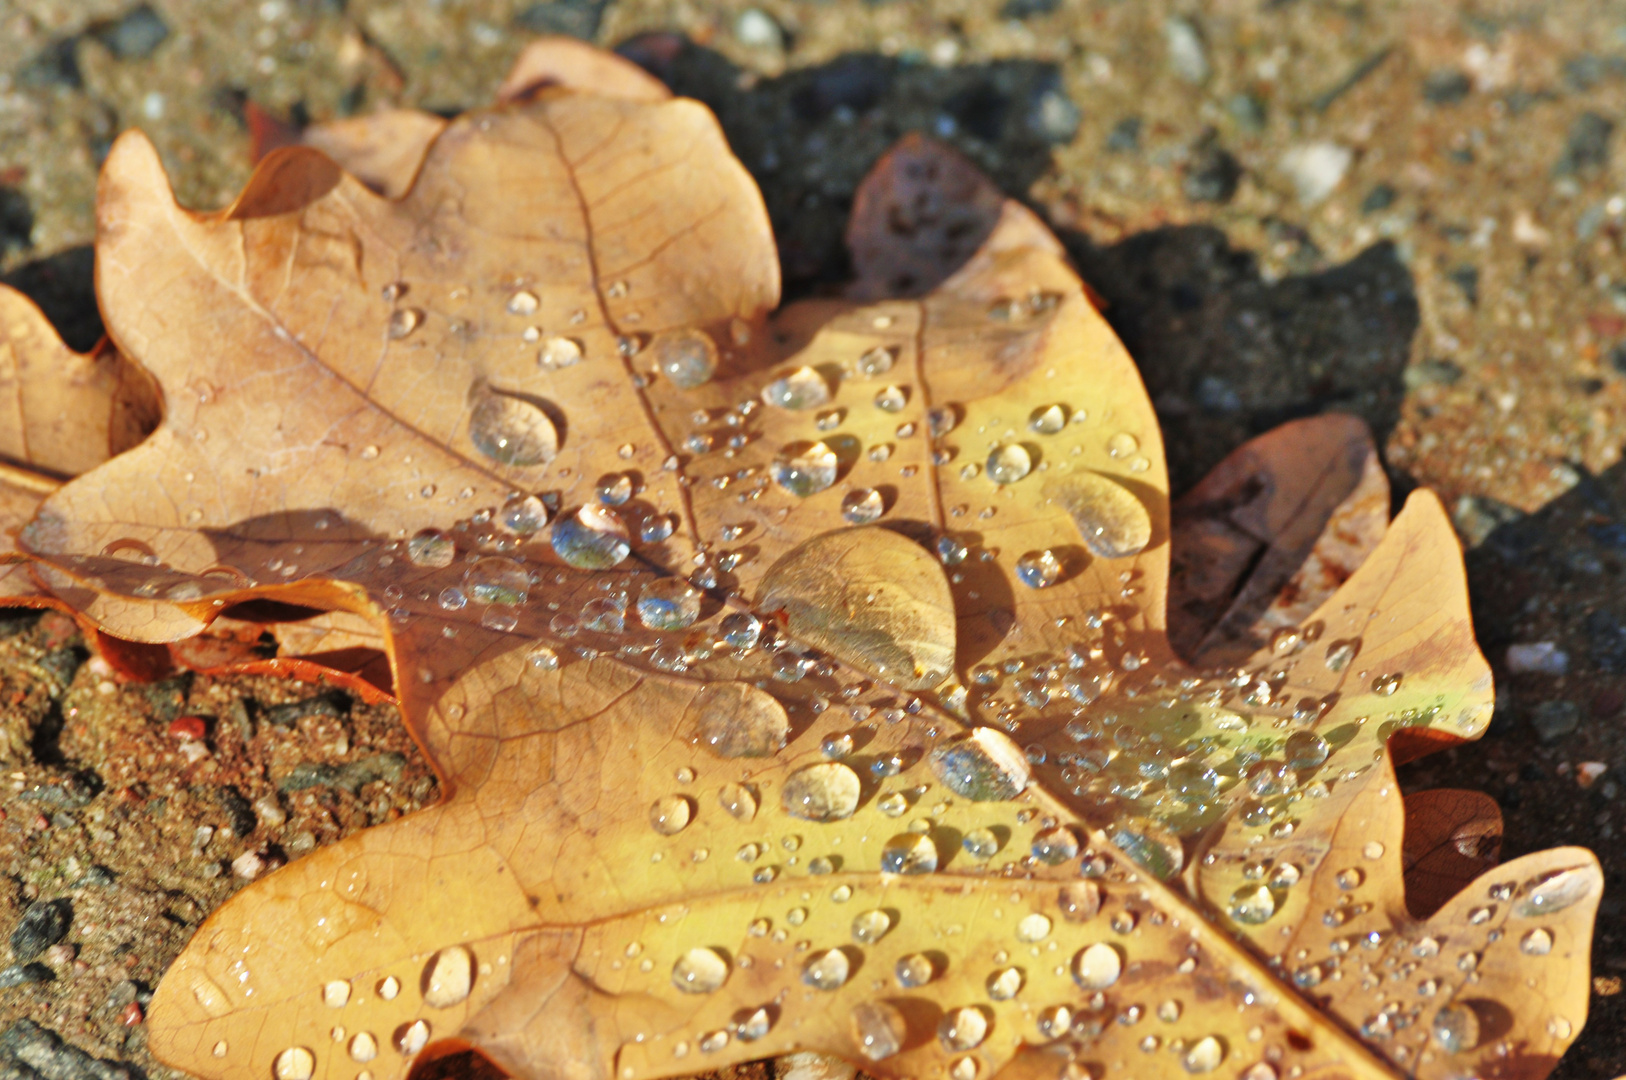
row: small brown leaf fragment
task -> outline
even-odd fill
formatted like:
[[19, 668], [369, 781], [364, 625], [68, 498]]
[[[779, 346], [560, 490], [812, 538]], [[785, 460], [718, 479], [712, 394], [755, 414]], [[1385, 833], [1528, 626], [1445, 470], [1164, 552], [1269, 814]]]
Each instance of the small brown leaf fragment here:
[[1496, 801], [1482, 792], [1451, 789], [1433, 789], [1406, 796], [1403, 853], [1406, 904], [1413, 917], [1429, 918], [1476, 877], [1496, 866], [1502, 839], [1502, 818]]

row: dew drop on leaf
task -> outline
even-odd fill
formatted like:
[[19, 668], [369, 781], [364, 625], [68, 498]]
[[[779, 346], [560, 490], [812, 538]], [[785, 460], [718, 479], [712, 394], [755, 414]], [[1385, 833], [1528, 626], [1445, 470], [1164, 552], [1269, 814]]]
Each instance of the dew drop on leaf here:
[[439, 950], [426, 965], [423, 981], [423, 1001], [432, 1008], [447, 1008], [468, 999], [473, 983], [473, 957], [467, 949], [459, 944]]
[[1282, 751], [1288, 767], [1297, 771], [1305, 771], [1319, 766], [1327, 760], [1330, 752], [1329, 743], [1320, 735], [1311, 731], [1296, 731], [1289, 735], [1284, 743]]
[[1083, 948], [1075, 955], [1072, 966], [1073, 978], [1085, 990], [1102, 990], [1114, 984], [1120, 976], [1122, 969], [1122, 958], [1117, 949], [1110, 944], [1099, 942]]
[[739, 1022], [736, 1028], [736, 1035], [743, 1042], [754, 1042], [766, 1036], [771, 1028], [773, 1018], [766, 1008], [759, 1007]]
[[536, 671], [553, 671], [559, 667], [559, 658], [556, 651], [546, 644], [538, 644], [530, 649], [526, 655], [526, 662], [529, 668]]
[[680, 991], [693, 994], [712, 993], [721, 988], [727, 980], [730, 970], [728, 962], [718, 951], [704, 946], [688, 949], [675, 963], [672, 970], [672, 983]]
[[966, 1051], [980, 1046], [986, 1038], [990, 1027], [989, 1017], [981, 1008], [967, 1006], [948, 1010], [938, 1025], [938, 1037], [944, 1048], [953, 1051]]
[[1110, 839], [1129, 856], [1161, 880], [1168, 880], [1180, 871], [1184, 862], [1184, 849], [1178, 837], [1168, 830], [1146, 818], [1130, 817], [1117, 822], [1109, 831]]
[[719, 792], [719, 803], [730, 816], [741, 822], [749, 822], [754, 819], [758, 808], [758, 800], [754, 791], [746, 785], [736, 782], [731, 782], [722, 786]]
[[652, 804], [649, 815], [651, 827], [661, 835], [674, 835], [686, 828], [692, 819], [693, 805], [690, 799], [684, 796], [669, 794], [659, 798]]
[[790, 410], [805, 410], [825, 406], [831, 399], [831, 391], [825, 379], [812, 368], [803, 366], [767, 384], [760, 396], [766, 404]]
[[1107, 559], [1125, 558], [1139, 554], [1150, 543], [1152, 532], [1151, 516], [1144, 503], [1120, 483], [1099, 473], [1081, 471], [1046, 485], [1045, 495], [1063, 507], [1072, 519], [1085, 544], [1095, 556]]
[[626, 473], [610, 473], [600, 478], [595, 487], [595, 495], [600, 503], [607, 506], [619, 506], [624, 504], [634, 495], [634, 484], [632, 476]]
[[894, 967], [894, 974], [899, 986], [905, 989], [914, 989], [925, 985], [933, 979], [936, 973], [934, 964], [926, 955], [914, 953], [899, 958]]
[[751, 684], [739, 681], [708, 683], [696, 693], [686, 712], [687, 720], [702, 744], [720, 758], [771, 757], [785, 746], [790, 730], [789, 720], [783, 706], [770, 694]]
[[1028, 475], [1032, 468], [1032, 458], [1028, 451], [1019, 444], [1004, 444], [995, 448], [989, 455], [986, 462], [986, 471], [989, 478], [997, 484], [1004, 485], [1019, 481]]
[[804, 965], [801, 978], [805, 984], [818, 990], [827, 991], [837, 990], [846, 983], [850, 972], [850, 961], [841, 949], [829, 949], [813, 955]]
[[393, 1040], [397, 1050], [405, 1056], [415, 1055], [427, 1044], [430, 1032], [429, 1025], [421, 1019], [400, 1026], [396, 1029]]
[[1030, 913], [1019, 921], [1016, 930], [1017, 940], [1026, 943], [1035, 943], [1043, 940], [1051, 933], [1052, 923], [1049, 917], [1039, 913]]
[[338, 979], [325, 983], [323, 989], [323, 1000], [326, 1005], [333, 1008], [341, 1008], [350, 1001], [352, 987], [348, 980]]
[[524, 398], [499, 392], [479, 384], [471, 395], [475, 405], [470, 414], [468, 430], [470, 440], [479, 451], [493, 461], [503, 465], [528, 466], [546, 463], [557, 455], [559, 444], [557, 428], [541, 407]]
[[1018, 967], [1007, 967], [991, 973], [985, 984], [989, 998], [994, 1001], [1008, 1001], [1015, 997], [1020, 991], [1024, 983], [1023, 973]]
[[550, 535], [550, 543], [556, 553], [569, 565], [582, 569], [609, 569], [623, 562], [631, 551], [626, 526], [613, 510], [597, 505], [585, 505], [558, 517], [553, 524]]
[[1059, 909], [1066, 920], [1073, 923], [1083, 923], [1094, 919], [1100, 911], [1102, 897], [1100, 887], [1093, 881], [1086, 880], [1067, 883], [1061, 886], [1059, 894]]
[[1548, 955], [1551, 951], [1553, 943], [1551, 934], [1545, 928], [1537, 928], [1527, 932], [1520, 941], [1520, 950], [1527, 955]]
[[1067, 422], [1067, 410], [1060, 403], [1037, 408], [1031, 415], [1028, 422], [1029, 429], [1039, 434], [1052, 435], [1062, 431]]
[[1549, 914], [1566, 909], [1590, 894], [1592, 886], [1591, 878], [1585, 870], [1571, 869], [1556, 872], [1526, 886], [1526, 891], [1515, 907], [1515, 913], [1523, 918]]
[[1057, 865], [1078, 856], [1079, 844], [1077, 836], [1070, 827], [1062, 825], [1039, 831], [1035, 836], [1030, 847], [1034, 858], [1047, 865]]
[[883, 845], [880, 860], [882, 872], [907, 875], [932, 873], [938, 869], [938, 854], [936, 846], [929, 837], [911, 832], [894, 836]]
[[373, 1060], [377, 1057], [378, 1045], [376, 1038], [370, 1032], [359, 1032], [349, 1042], [348, 1051], [352, 1061], [359, 1063], [365, 1063]]
[[843, 518], [850, 523], [858, 525], [869, 524], [879, 519], [884, 511], [884, 502], [879, 492], [872, 488], [864, 488], [851, 491], [843, 499], [841, 507]]
[[971, 858], [981, 861], [985, 861], [993, 857], [999, 850], [1001, 845], [998, 837], [991, 829], [980, 827], [969, 831], [962, 838], [961, 847]]
[[1061, 562], [1050, 548], [1026, 552], [1018, 561], [1016, 567], [1018, 577], [1024, 585], [1034, 589], [1043, 589], [1055, 584], [1059, 580], [1062, 570]]
[[526, 569], [511, 559], [499, 557], [487, 557], [472, 565], [464, 575], [464, 585], [471, 599], [478, 603], [509, 606], [522, 606], [529, 597], [530, 579]]
[[400, 308], [393, 311], [388, 318], [387, 332], [389, 337], [397, 340], [406, 338], [420, 325], [423, 319], [423, 312], [416, 308]]
[[875, 346], [861, 354], [853, 364], [853, 373], [862, 378], [875, 378], [891, 371], [895, 362], [896, 350], [886, 346]]
[[882, 939], [892, 927], [892, 918], [886, 911], [879, 909], [871, 909], [855, 916], [851, 925], [852, 938], [858, 944], [873, 945]]
[[443, 531], [436, 529], [424, 529], [412, 536], [407, 543], [408, 559], [413, 565], [426, 568], [443, 568], [450, 565], [455, 555], [455, 546], [451, 537]]
[[651, 342], [650, 347], [657, 370], [678, 388], [686, 390], [694, 389], [710, 381], [714, 376], [717, 365], [717, 349], [711, 337], [702, 331], [683, 329], [658, 333]]
[[1139, 440], [1134, 436], [1126, 432], [1118, 432], [1110, 437], [1107, 444], [1107, 449], [1110, 456], [1115, 459], [1126, 458], [1136, 453], [1139, 448]]
[[584, 357], [583, 347], [576, 339], [559, 336], [553, 336], [545, 339], [538, 353], [537, 365], [544, 370], [553, 370], [571, 367], [581, 362]]
[[643, 587], [636, 604], [637, 615], [644, 626], [654, 630], [671, 630], [688, 628], [698, 619], [701, 607], [701, 593], [687, 582], [677, 576], [654, 579]]
[[968, 734], [936, 747], [930, 752], [929, 761], [934, 774], [955, 793], [974, 801], [1006, 801], [1013, 799], [1027, 787], [1031, 776], [1029, 763], [1021, 748], [1003, 732], [991, 727], [976, 727]]
[[1266, 922], [1276, 913], [1276, 900], [1270, 889], [1263, 884], [1243, 885], [1232, 893], [1229, 904], [1228, 912], [1231, 918], [1240, 923], [1251, 925], [1257, 925]]
[[548, 518], [547, 508], [539, 497], [532, 495], [520, 495], [507, 500], [500, 511], [499, 520], [504, 528], [518, 536], [531, 536], [538, 532], [547, 524]]
[[1478, 1046], [1481, 1036], [1478, 1016], [1469, 1006], [1462, 1004], [1452, 1004], [1441, 1007], [1435, 1014], [1431, 1024], [1431, 1032], [1436, 1043], [1449, 1053], [1462, 1053], [1473, 1049]]
[[836, 453], [825, 443], [821, 441], [810, 444], [793, 444], [782, 449], [774, 459], [770, 469], [773, 480], [786, 491], [799, 497], [806, 497], [830, 488], [837, 478], [839, 463]]
[[800, 819], [822, 822], [838, 820], [850, 817], [856, 809], [861, 791], [859, 776], [848, 766], [838, 762], [825, 762], [802, 767], [793, 772], [786, 778], [782, 792], [782, 801], [785, 811]]
[[1203, 1074], [1215, 1071], [1225, 1058], [1225, 1045], [1217, 1036], [1209, 1035], [1201, 1038], [1187, 1048], [1181, 1059], [1181, 1064], [1188, 1073]]
[[903, 388], [895, 385], [888, 385], [877, 392], [873, 400], [875, 406], [885, 412], [896, 413], [904, 409], [907, 403], [907, 395]]
[[315, 1058], [311, 1051], [304, 1047], [290, 1047], [279, 1053], [274, 1060], [273, 1069], [276, 1080], [311, 1080], [315, 1069]]
[[850, 1015], [852, 1040], [864, 1057], [872, 1061], [879, 1061], [895, 1055], [902, 1047], [907, 1034], [906, 1024], [902, 1013], [894, 1006], [883, 1000], [861, 1002], [853, 1008]]

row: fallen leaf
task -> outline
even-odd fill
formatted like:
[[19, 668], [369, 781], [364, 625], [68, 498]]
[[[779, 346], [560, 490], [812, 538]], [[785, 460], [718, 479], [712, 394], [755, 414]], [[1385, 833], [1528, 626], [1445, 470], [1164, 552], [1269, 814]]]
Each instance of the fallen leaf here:
[[[1269, 500], [1233, 521], [1259, 549], [1315, 555], [1318, 567], [1214, 571], [1249, 602], [1241, 641], [1267, 619], [1258, 651], [1217, 668], [1182, 664], [1164, 631], [1171, 524], [1159, 430], [1134, 367], [1041, 222], [1011, 200], [970, 213], [981, 243], [918, 299], [811, 300], [777, 313], [778, 269], [760, 196], [698, 104], [544, 86], [531, 97], [453, 120], [432, 137], [398, 200], [379, 195], [308, 146], [271, 153], [227, 211], [201, 215], [177, 208], [151, 145], [137, 133], [117, 140], [98, 191], [98, 288], [111, 335], [161, 383], [168, 410], [150, 439], [55, 492], [22, 534], [42, 581], [108, 630], [139, 641], [179, 641], [253, 602], [341, 612], [335, 635], [365, 619], [384, 636], [403, 719], [443, 778], [442, 804], [320, 850], [257, 882], [214, 914], [160, 983], [148, 1043], [164, 1062], [206, 1077], [401, 1077], [415, 1064], [469, 1045], [516, 1075], [637, 1080], [806, 1050], [844, 1056], [880, 1076], [1364, 1076], [1544, 1076], [1585, 1019], [1588, 946], [1602, 879], [1591, 853], [1569, 848], [1527, 856], [1474, 881], [1424, 922], [1406, 910], [1402, 804], [1389, 757], [1479, 735], [1490, 717], [1491, 676], [1473, 641], [1459, 547], [1437, 499], [1419, 491], [1375, 544], [1371, 458], [1359, 433], [1322, 424], [1324, 476], [1296, 475], [1285, 443], [1262, 454]], [[916, 139], [885, 159], [855, 201], [865, 222], [927, 209], [856, 260], [872, 283], [930, 263], [956, 199], [988, 191], [952, 154]]]
[[1448, 789], [1418, 791], [1406, 797], [1403, 857], [1406, 902], [1409, 912], [1418, 919], [1429, 917], [1476, 878], [1497, 866], [1503, 833], [1502, 820], [1497, 802], [1482, 792]]

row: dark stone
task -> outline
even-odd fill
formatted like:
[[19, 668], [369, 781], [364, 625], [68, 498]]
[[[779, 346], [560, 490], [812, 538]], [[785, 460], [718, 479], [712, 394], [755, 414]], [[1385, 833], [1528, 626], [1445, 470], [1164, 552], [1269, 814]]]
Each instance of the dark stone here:
[[533, 3], [514, 16], [514, 23], [521, 28], [539, 34], [566, 34], [589, 40], [596, 36], [607, 0], [552, 0], [552, 2]]
[[139, 1070], [121, 1063], [98, 1059], [70, 1044], [65, 1043], [54, 1033], [27, 1019], [20, 1019], [0, 1037], [0, 1059], [27, 1069], [26, 1075], [36, 1076], [44, 1080], [142, 1080], [143, 1075]]
[[805, 83], [790, 94], [791, 106], [800, 118], [810, 123], [821, 122], [838, 108], [844, 108], [858, 114], [873, 108], [892, 87], [893, 67], [885, 58], [869, 54], [847, 54], [814, 71]]
[[1142, 121], [1140, 117], [1132, 116], [1121, 119], [1114, 125], [1105, 142], [1106, 149], [1111, 152], [1132, 152], [1139, 149]]
[[88, 658], [88, 652], [80, 646], [68, 645], [53, 650], [39, 659], [38, 665], [49, 677], [51, 690], [54, 696], [59, 696], [68, 689], [78, 669]]
[[1460, 265], [1450, 270], [1448, 275], [1450, 280], [1462, 291], [1464, 297], [1471, 306], [1476, 306], [1478, 301], [1478, 290], [1480, 275], [1478, 268], [1471, 265]]
[[1577, 730], [1580, 720], [1580, 709], [1574, 702], [1563, 700], [1541, 702], [1530, 712], [1530, 721], [1542, 743], [1552, 743]]
[[1364, 214], [1368, 214], [1382, 211], [1393, 205], [1397, 197], [1397, 192], [1394, 187], [1386, 183], [1379, 183], [1372, 188], [1362, 202], [1360, 210]]
[[1267, 122], [1267, 110], [1265, 102], [1255, 94], [1244, 92], [1233, 95], [1227, 102], [1227, 110], [1243, 130], [1250, 133], [1258, 133], [1263, 131]]
[[150, 5], [143, 3], [117, 19], [99, 28], [95, 34], [120, 60], [135, 60], [148, 58], [169, 35], [170, 31], [165, 21]]
[[0, 968], [0, 989], [8, 989], [31, 983], [48, 982], [54, 980], [54, 972], [48, 967], [38, 962], [31, 962]]
[[8, 186], [0, 186], [0, 258], [11, 251], [25, 251], [33, 246], [32, 232], [34, 224], [33, 210], [27, 197], [21, 190]]
[[1061, 0], [1007, 0], [1000, 12], [1001, 17], [1007, 19], [1024, 19], [1053, 13], [1059, 9]]
[[102, 789], [103, 785], [99, 777], [93, 771], [83, 770], [60, 781], [35, 787], [20, 793], [17, 798], [38, 802], [57, 809], [79, 809], [89, 804]]
[[960, 129], [982, 141], [992, 143], [1000, 140], [1010, 108], [1010, 98], [990, 82], [978, 82], [955, 94], [945, 104], [945, 109], [953, 118]]
[[0, 638], [12, 637], [31, 629], [39, 620], [43, 613], [42, 611], [23, 609], [0, 610]]
[[402, 774], [406, 763], [403, 755], [390, 752], [375, 755], [342, 766], [308, 762], [301, 763], [288, 773], [278, 785], [280, 791], [287, 793], [323, 786], [339, 788], [353, 795], [363, 786], [377, 780], [397, 780]]
[[22, 66], [17, 76], [23, 86], [44, 87], [59, 86], [71, 89], [82, 89], [84, 84], [81, 70], [77, 62], [77, 39], [69, 38], [53, 42]]
[[1425, 77], [1423, 85], [1423, 94], [1426, 100], [1434, 104], [1457, 104], [1467, 97], [1472, 87], [1469, 77], [1464, 73], [1455, 69], [1442, 69], [1430, 73]]
[[218, 789], [217, 798], [228, 818], [229, 828], [234, 837], [241, 839], [253, 833], [258, 823], [252, 806], [248, 799], [234, 787], [229, 785]]
[[184, 672], [173, 677], [139, 687], [139, 691], [151, 707], [153, 719], [161, 723], [167, 723], [180, 715], [186, 704], [192, 681], [191, 672]]
[[1227, 203], [1234, 197], [1242, 174], [1242, 167], [1235, 157], [1219, 146], [1210, 138], [1205, 138], [1199, 144], [1188, 163], [1182, 185], [1185, 196], [1195, 202]]
[[103, 335], [103, 326], [94, 296], [94, 254], [90, 245], [83, 245], [26, 263], [9, 272], [0, 280], [28, 296], [43, 312], [69, 347], [81, 352], [88, 351]]
[[332, 692], [296, 702], [266, 707], [260, 714], [260, 720], [269, 725], [287, 728], [295, 726], [300, 719], [309, 716], [341, 717], [348, 714], [349, 700], [340, 693]]
[[1589, 111], [1580, 115], [1571, 125], [1565, 149], [1554, 169], [1555, 175], [1566, 176], [1601, 168], [1607, 165], [1609, 154], [1609, 141], [1614, 128], [1613, 122], [1595, 112]]
[[10, 937], [10, 944], [15, 959], [24, 963], [34, 960], [48, 948], [61, 940], [67, 934], [73, 915], [71, 902], [64, 897], [55, 900], [35, 902], [28, 907]]
[[1582, 54], [1566, 61], [1563, 67], [1565, 82], [1572, 91], [1583, 92], [1591, 89], [1608, 78], [1617, 78], [1626, 73], [1626, 58], [1616, 56], [1604, 57], [1593, 54]]
[[1611, 674], [1626, 674], [1626, 627], [1614, 614], [1600, 609], [1590, 613], [1584, 618], [1583, 626], [1589, 639], [1592, 662], [1600, 672]]

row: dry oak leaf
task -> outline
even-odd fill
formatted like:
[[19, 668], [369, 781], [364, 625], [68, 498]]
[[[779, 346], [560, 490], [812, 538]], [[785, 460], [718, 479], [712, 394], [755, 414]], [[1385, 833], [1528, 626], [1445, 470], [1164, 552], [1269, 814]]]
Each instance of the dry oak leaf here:
[[[168, 411], [151, 439], [53, 494], [22, 537], [59, 596], [133, 639], [175, 641], [250, 599], [356, 613], [385, 633], [403, 717], [445, 781], [443, 804], [321, 850], [259, 881], [211, 916], [157, 989], [149, 1043], [161, 1060], [204, 1077], [387, 1079], [465, 1045], [519, 1076], [638, 1080], [802, 1050], [846, 1056], [880, 1077], [1543, 1076], [1584, 1020], [1588, 941], [1602, 881], [1591, 853], [1570, 848], [1527, 856], [1478, 879], [1423, 923], [1403, 903], [1402, 810], [1385, 747], [1400, 735], [1415, 749], [1478, 735], [1489, 718], [1491, 683], [1467, 616], [1460, 552], [1436, 499], [1420, 491], [1343, 585], [1245, 661], [1214, 670], [1184, 665], [1164, 633], [1170, 520], [1159, 432], [1134, 367], [1038, 219], [1007, 200], [971, 258], [920, 299], [806, 302], [777, 313], [778, 270], [761, 199], [705, 109], [690, 101], [606, 97], [559, 87], [446, 124], [398, 200], [377, 194], [307, 147], [272, 153], [231, 209], [199, 215], [176, 208], [150, 143], [127, 133], [108, 156], [98, 199], [99, 290], [113, 339], [160, 380]], [[857, 203], [884, 206], [892, 178], [964, 180], [962, 165], [938, 145], [913, 139], [882, 160]]]

